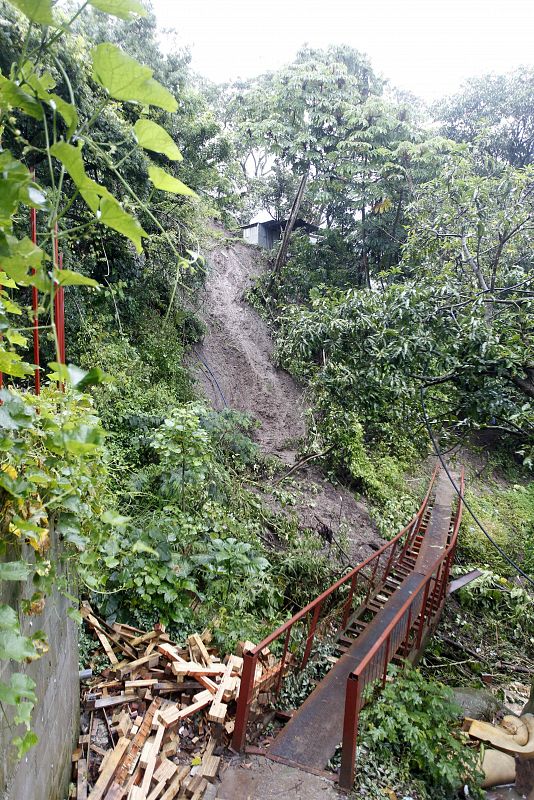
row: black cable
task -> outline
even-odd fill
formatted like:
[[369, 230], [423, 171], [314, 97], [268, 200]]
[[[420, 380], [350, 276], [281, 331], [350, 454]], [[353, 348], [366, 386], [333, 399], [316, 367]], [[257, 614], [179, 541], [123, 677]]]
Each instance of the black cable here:
[[202, 358], [198, 353], [194, 351], [195, 355], [200, 362], [206, 369], [213, 380], [221, 396], [224, 405], [227, 409], [228, 405], [225, 396], [214, 374], [207, 363]]
[[450, 482], [461, 501], [485, 536], [501, 555], [530, 585], [534, 587], [534, 581], [528, 574], [523, 571], [519, 565], [510, 558], [486, 530], [466, 500], [462, 495], [460, 490], [456, 483], [452, 477], [445, 460], [440, 450], [430, 425], [424, 399], [424, 395], [426, 387], [421, 386], [420, 389], [421, 402], [424, 421], [430, 437], [434, 450], [444, 469]]

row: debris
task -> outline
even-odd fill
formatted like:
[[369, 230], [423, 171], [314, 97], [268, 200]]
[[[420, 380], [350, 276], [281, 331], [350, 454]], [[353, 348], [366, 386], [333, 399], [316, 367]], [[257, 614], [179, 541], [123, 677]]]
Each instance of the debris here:
[[513, 756], [494, 749], [486, 749], [484, 753], [481, 766], [481, 770], [484, 774], [484, 778], [482, 784], [483, 789], [515, 782], [516, 772], [516, 764]]
[[508, 715], [503, 718], [499, 726], [467, 718], [465, 722], [465, 727], [471, 737], [488, 742], [498, 749], [507, 753], [529, 757], [534, 757], [534, 714], [525, 714], [521, 718]]
[[[163, 627], [158, 625], [146, 632], [118, 623], [110, 625], [96, 615], [88, 604], [83, 604], [82, 615], [111, 664], [81, 687], [82, 716], [87, 733], [81, 734], [72, 758], [74, 774], [73, 796], [78, 800], [173, 800], [178, 797], [200, 800], [211, 782], [216, 781], [225, 748], [230, 742], [234, 727], [235, 704], [239, 694], [243, 659], [241, 654], [255, 646], [252, 642], [242, 642], [237, 654], [224, 657], [211, 644], [211, 634], [208, 630], [189, 636], [184, 647], [172, 642]], [[254, 706], [257, 711], [272, 699], [273, 686], [283, 667], [272, 653], [264, 651], [255, 671]]]

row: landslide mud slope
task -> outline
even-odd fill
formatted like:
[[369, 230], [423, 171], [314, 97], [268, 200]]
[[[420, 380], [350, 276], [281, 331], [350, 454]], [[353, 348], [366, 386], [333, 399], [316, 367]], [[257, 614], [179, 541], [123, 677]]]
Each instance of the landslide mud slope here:
[[245, 299], [244, 295], [256, 277], [265, 269], [265, 263], [255, 248], [239, 243], [215, 247], [207, 257], [207, 280], [201, 303], [200, 314], [208, 330], [202, 345], [196, 347], [195, 353], [199, 360], [196, 370], [200, 384], [214, 408], [219, 410], [226, 406], [252, 414], [262, 424], [255, 436], [264, 453], [275, 455], [291, 464], [296, 448], [296, 442], [305, 436], [303, 394], [290, 375], [273, 364], [273, 342], [267, 325]]
[[254, 436], [264, 454], [275, 456], [282, 462], [280, 471], [271, 484], [265, 483], [262, 498], [272, 509], [287, 515], [295, 515], [301, 528], [313, 529], [322, 536], [345, 540], [344, 549], [354, 564], [382, 543], [364, 502], [358, 501], [349, 490], [329, 482], [318, 468], [309, 463], [292, 473], [289, 481], [282, 482], [281, 487], [292, 494], [293, 502], [283, 506], [272, 491], [277, 481], [296, 461], [299, 441], [305, 437], [305, 393], [288, 373], [274, 365], [273, 358], [274, 347], [268, 325], [246, 301], [245, 294], [255, 278], [267, 268], [262, 252], [246, 244], [227, 239], [213, 247], [206, 257], [207, 274], [205, 287], [201, 295], [199, 313], [208, 330], [202, 342], [193, 351], [193, 367], [202, 390], [213, 407], [218, 410], [228, 407], [254, 415], [261, 425]]

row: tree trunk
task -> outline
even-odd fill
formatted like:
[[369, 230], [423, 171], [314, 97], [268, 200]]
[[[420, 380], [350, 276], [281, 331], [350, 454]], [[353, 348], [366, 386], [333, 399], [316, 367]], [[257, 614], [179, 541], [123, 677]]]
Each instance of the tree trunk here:
[[303, 175], [295, 198], [293, 202], [289, 218], [285, 227], [282, 240], [278, 254], [276, 259], [271, 278], [271, 284], [275, 275], [277, 275], [286, 262], [290, 236], [293, 230], [300, 208], [309, 172], [308, 168]]

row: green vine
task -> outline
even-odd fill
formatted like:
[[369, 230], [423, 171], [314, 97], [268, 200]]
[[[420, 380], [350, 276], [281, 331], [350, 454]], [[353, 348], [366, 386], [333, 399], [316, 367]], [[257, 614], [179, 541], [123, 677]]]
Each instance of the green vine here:
[[[98, 368], [83, 371], [61, 363], [54, 300], [58, 287], [86, 286], [98, 291], [99, 283], [77, 271], [58, 268], [56, 240], [65, 249], [81, 233], [103, 226], [129, 239], [138, 254], [149, 235], [138, 218], [146, 219], [170, 248], [176, 260], [176, 274], [169, 309], [173, 306], [181, 272], [196, 260], [196, 253], [184, 257], [149, 206], [154, 192], [191, 197], [195, 192], [159, 165], [162, 157], [177, 163], [183, 156], [167, 131], [150, 117], [152, 107], [174, 114], [178, 107], [177, 99], [152, 77], [152, 71], [109, 42], [100, 44], [91, 50], [91, 81], [99, 100], [88, 115], [76, 104], [74, 91], [59, 54], [73, 36], [73, 24], [89, 6], [112, 16], [133, 20], [147, 14], [138, 0], [86, 0], [66, 17], [51, 0], [11, 0], [23, 38], [20, 56], [0, 78], [0, 369], [7, 387], [1, 391], [0, 546], [0, 589], [2, 599], [20, 597], [17, 601], [0, 604], [0, 661], [24, 663], [37, 659], [47, 646], [43, 632], [24, 635], [22, 619], [42, 611], [46, 596], [54, 589], [64, 591], [51, 545], [51, 530], [62, 542], [62, 553], [76, 564], [87, 546], [92, 531], [120, 525], [120, 518], [102, 506], [102, 486], [106, 472], [104, 434], [85, 388], [104, 377]], [[34, 681], [21, 671], [0, 684], [0, 702], [8, 726], [25, 725], [25, 735], [12, 738], [20, 758], [38, 740], [31, 728], [31, 713], [37, 700]], [[34, 324], [33, 311], [25, 306], [29, 287], [39, 290], [39, 328], [45, 352], [54, 351], [42, 395], [34, 396], [27, 383], [37, 368], [28, 358], [29, 336]], [[128, 103], [138, 118], [110, 142], [96, 141], [93, 126], [119, 103]], [[141, 158], [153, 188], [147, 202], [138, 196], [119, 168], [130, 158]], [[122, 203], [107, 185], [88, 175], [86, 157], [88, 152], [95, 154], [126, 198]], [[25, 235], [26, 209], [36, 209], [39, 218], [36, 241]], [[157, 165], [146, 153], [157, 153]]]

